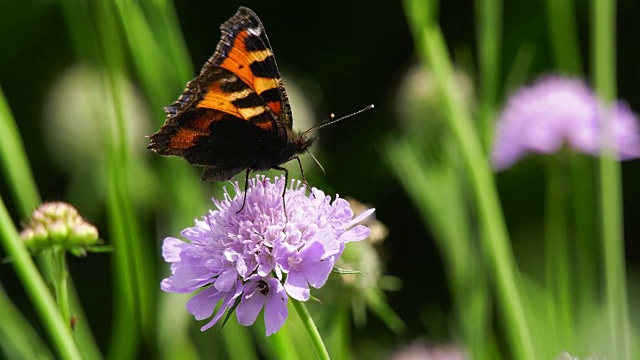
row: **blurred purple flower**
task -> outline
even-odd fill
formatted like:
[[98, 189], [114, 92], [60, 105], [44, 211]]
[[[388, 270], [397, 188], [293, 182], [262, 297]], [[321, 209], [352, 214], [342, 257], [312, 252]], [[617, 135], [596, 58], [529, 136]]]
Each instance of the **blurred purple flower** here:
[[[556, 152], [565, 144], [578, 151], [598, 156], [601, 146], [601, 115], [604, 109], [602, 104], [590, 88], [581, 80], [557, 76], [547, 76], [528, 87], [521, 88], [509, 99], [498, 120], [491, 160], [495, 169], [502, 170], [512, 165], [529, 152], [540, 153], [549, 153]], [[637, 117], [626, 104], [616, 101], [611, 108], [610, 128], [615, 150], [622, 160], [640, 157], [640, 130]]]
[[172, 275], [161, 282], [161, 289], [168, 292], [190, 293], [202, 288], [203, 290], [188, 301], [187, 309], [198, 321], [214, 316], [201, 330], [204, 331], [217, 323], [226, 311], [235, 309], [238, 322], [246, 326], [252, 325], [263, 308], [267, 336], [277, 332], [286, 321], [288, 296], [304, 302], [310, 298], [309, 285], [319, 289], [326, 282], [335, 261], [342, 253], [346, 242], [362, 240], [369, 235], [369, 229], [357, 223], [372, 213], [373, 209], [354, 218], [348, 202], [338, 197], [333, 201], [320, 190], [313, 188], [308, 196], [305, 186], [300, 186], [300, 182], [293, 181], [285, 194], [287, 217], [283, 213], [282, 190], [285, 185], [284, 177], [276, 178], [275, 183], [262, 175], [250, 180], [244, 209], [238, 213], [242, 206], [244, 195], [237, 182], [233, 184], [235, 197], [225, 191], [224, 201], [213, 200], [218, 210], [212, 210], [192, 227], [185, 229], [181, 234], [189, 243], [168, 236], [163, 242], [163, 257], [171, 266]]

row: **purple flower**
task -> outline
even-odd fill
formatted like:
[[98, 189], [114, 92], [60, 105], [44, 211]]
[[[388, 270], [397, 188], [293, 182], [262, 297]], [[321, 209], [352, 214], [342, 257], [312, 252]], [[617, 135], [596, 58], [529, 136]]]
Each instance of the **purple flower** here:
[[188, 243], [169, 236], [163, 242], [163, 257], [171, 266], [171, 276], [162, 280], [161, 289], [168, 292], [189, 293], [203, 289], [188, 301], [187, 309], [198, 321], [214, 316], [202, 329], [204, 331], [217, 323], [226, 311], [235, 309], [238, 322], [244, 326], [252, 325], [263, 308], [267, 335], [277, 332], [286, 321], [288, 296], [304, 302], [310, 298], [310, 287], [319, 288], [324, 285], [336, 260], [342, 253], [347, 242], [361, 240], [369, 236], [369, 229], [357, 223], [372, 213], [373, 209], [354, 218], [348, 202], [338, 197], [333, 201], [320, 190], [313, 188], [308, 196], [299, 181], [292, 181], [285, 194], [287, 217], [283, 211], [282, 190], [285, 185], [284, 177], [276, 178], [275, 183], [262, 175], [250, 180], [244, 207], [241, 212], [244, 195], [237, 182], [233, 184], [235, 197], [225, 191], [224, 201], [213, 200], [217, 210], [212, 210], [194, 225], [181, 233]]
[[342, 251], [339, 241], [333, 235], [330, 229], [324, 229], [317, 232], [311, 240], [300, 249], [298, 249], [294, 246], [286, 243], [279, 243], [274, 247], [273, 252], [276, 262], [282, 270], [288, 272], [284, 286], [288, 294], [296, 300], [305, 301], [309, 299], [310, 295], [309, 285], [318, 288], [322, 287], [328, 278], [330, 272], [333, 267], [336, 255], [339, 255]]
[[287, 294], [281, 283], [277, 279], [269, 277], [265, 278], [255, 275], [250, 278], [248, 282], [244, 285], [244, 294], [237, 310], [237, 318], [239, 323], [245, 326], [249, 326], [253, 324], [264, 306], [266, 334], [268, 336], [278, 331], [283, 325], [288, 314], [287, 307]]
[[[548, 76], [527, 87], [521, 88], [508, 101], [498, 120], [494, 144], [491, 157], [495, 168], [501, 170], [512, 165], [529, 152], [540, 153], [554, 153], [566, 144], [576, 150], [593, 155], [599, 155], [601, 146], [601, 116], [607, 110], [592, 91], [583, 81], [559, 76]], [[613, 148], [622, 160], [640, 157], [640, 130], [637, 117], [624, 103], [617, 101], [610, 108], [610, 127], [613, 143]]]

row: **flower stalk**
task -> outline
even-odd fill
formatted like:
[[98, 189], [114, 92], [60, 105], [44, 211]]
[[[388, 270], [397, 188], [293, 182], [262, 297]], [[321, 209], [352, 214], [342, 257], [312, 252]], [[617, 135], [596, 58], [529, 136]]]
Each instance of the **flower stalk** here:
[[41, 318], [50, 337], [60, 357], [66, 359], [82, 359], [80, 353], [74, 341], [66, 321], [61, 315], [56, 306], [56, 303], [43, 280], [24, 245], [19, 240], [20, 238], [2, 201], [0, 201], [0, 239], [5, 250], [12, 260], [12, 264], [25, 287], [25, 288]]
[[[607, 106], [602, 112], [601, 123], [604, 130], [600, 138], [604, 144], [600, 159], [600, 170], [601, 236], [604, 264], [605, 290], [610, 330], [611, 358], [627, 359], [631, 357], [631, 331], [629, 321], [629, 309], [626, 284], [623, 227], [621, 171], [619, 163], [613, 154], [615, 149], [608, 145], [621, 146], [615, 137], [615, 110]], [[592, 0], [592, 54], [593, 74], [596, 91], [604, 103], [609, 104], [616, 98], [616, 26], [615, 22], [616, 0]]]
[[296, 311], [299, 317], [302, 322], [304, 327], [307, 332], [316, 351], [319, 360], [326, 360], [330, 359], [329, 354], [317, 328], [313, 320], [305, 306], [303, 302], [293, 299], [292, 304]]

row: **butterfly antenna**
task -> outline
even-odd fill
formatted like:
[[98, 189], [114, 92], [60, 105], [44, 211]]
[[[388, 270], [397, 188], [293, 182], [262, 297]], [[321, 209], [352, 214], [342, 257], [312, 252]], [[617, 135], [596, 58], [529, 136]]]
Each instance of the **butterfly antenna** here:
[[307, 149], [306, 151], [312, 158], [317, 164], [323, 173], [323, 175], [326, 175], [325, 169], [324, 168], [314, 155]]
[[335, 118], [334, 114], [331, 114], [329, 118], [325, 121], [309, 129], [302, 134], [305, 135], [309, 133], [309, 132], [316, 131], [322, 128], [354, 116], [373, 109], [374, 105], [372, 104], [360, 110], [345, 116], [335, 119], [333, 118]]

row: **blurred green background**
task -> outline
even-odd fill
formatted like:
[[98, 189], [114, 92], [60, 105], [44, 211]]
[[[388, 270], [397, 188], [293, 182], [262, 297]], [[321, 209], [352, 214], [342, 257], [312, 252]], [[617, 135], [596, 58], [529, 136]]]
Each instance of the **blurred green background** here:
[[[177, 176], [173, 169], [199, 180], [199, 171], [182, 160], [162, 158], [146, 150], [146, 136], [154, 132], [165, 121], [161, 106], [170, 104], [182, 91], [185, 83], [211, 55], [219, 39], [219, 25], [233, 15], [240, 4], [251, 8], [260, 16], [270, 40], [291, 99], [296, 127], [303, 122], [302, 112], [317, 122], [331, 114], [345, 115], [373, 102], [375, 110], [321, 130], [319, 146], [314, 151], [327, 171], [325, 175], [311, 162], [304, 160], [308, 181], [330, 193], [353, 197], [376, 208], [376, 215], [389, 229], [388, 239], [380, 246], [387, 273], [402, 279], [401, 290], [387, 293], [389, 303], [407, 325], [405, 332], [396, 335], [375, 317], [370, 317], [366, 332], [354, 332], [354, 341], [380, 341], [387, 350], [423, 337], [435, 343], [446, 343], [455, 338], [448, 314], [453, 306], [444, 266], [429, 229], [418, 212], [410, 194], [406, 193], [384, 160], [385, 147], [396, 136], [402, 136], [410, 126], [402, 115], [409, 98], [423, 96], [407, 90], [407, 73], [418, 62], [401, 1], [327, 1], [317, 4], [289, 1], [267, 2], [222, 2], [186, 0], [172, 4], [184, 40], [175, 47], [185, 46], [193, 71], [175, 64], [169, 48], [166, 58], [142, 46], [121, 53], [121, 72], [126, 78], [133, 103], [126, 106], [125, 119], [133, 134], [129, 144], [143, 166], [127, 174], [130, 180], [138, 183], [137, 193], [131, 200], [144, 230], [157, 229], [156, 214], [167, 213], [167, 204], [159, 200], [168, 190], [165, 179]], [[85, 6], [91, 21], [69, 24], [69, 9], [74, 8], [74, 1], [35, 1], [3, 3], [0, 13], [0, 83], [18, 124], [42, 199], [70, 201], [100, 229], [102, 238], [110, 242], [104, 205], [105, 191], [99, 185], [104, 158], [89, 134], [101, 131], [87, 117], [91, 110], [77, 111], [77, 106], [87, 106], [93, 85], [82, 76], [72, 80], [80, 62], [93, 67], [90, 49], [83, 57], [77, 45], [91, 43], [90, 35], [82, 41], [82, 28], [91, 33], [100, 27], [94, 20], [117, 22], [118, 30], [130, 26], [127, 8], [115, 19], [115, 12], [104, 12], [103, 0]], [[553, 68], [544, 1], [505, 1], [503, 42], [500, 56], [498, 105], [514, 87]], [[521, 242], [513, 244], [519, 262], [526, 271], [536, 272], [536, 233], [542, 225], [544, 204], [544, 174], [539, 162], [529, 159], [497, 177], [509, 229], [515, 233], [528, 233]], [[102, 350], [108, 346], [112, 313], [111, 265], [110, 254], [98, 254], [82, 259], [70, 258], [70, 266], [89, 321]], [[479, 96], [476, 49], [477, 36], [473, 1], [441, 1], [439, 21], [455, 62], [468, 80], [470, 101]], [[626, 99], [634, 110], [640, 110], [640, 44], [639, 1], [623, 0], [618, 1], [617, 62], [619, 97]], [[626, 254], [631, 283], [638, 284], [640, 223], [640, 161], [631, 161], [623, 164]], [[0, 280], [27, 318], [36, 319], [10, 266], [0, 264]], [[190, 225], [204, 208], [195, 204], [193, 211], [174, 221], [172, 232], [159, 231], [155, 238], [143, 238], [154, 257], [160, 256], [160, 239]], [[176, 73], [170, 81], [152, 83], [141, 80], [139, 58], [154, 55], [148, 71], [186, 70], [187, 79]], [[583, 60], [589, 58], [587, 1], [576, 1], [577, 19]], [[422, 113], [425, 145], [434, 140], [429, 134], [437, 134], [429, 113]], [[4, 182], [0, 189], [17, 225], [22, 221]], [[139, 6], [152, 28], [157, 20], [144, 1]], [[205, 199], [217, 192], [220, 184], [206, 183], [201, 193]], [[640, 295], [637, 286], [629, 289], [632, 300]], [[59, 88], [67, 75], [67, 79], [68, 93]], [[160, 263], [157, 282], [167, 268]], [[65, 122], [67, 111], [74, 122]], [[124, 31], [113, 35], [125, 39]], [[294, 162], [287, 166], [296, 174]], [[520, 65], [525, 71], [513, 70]]]

